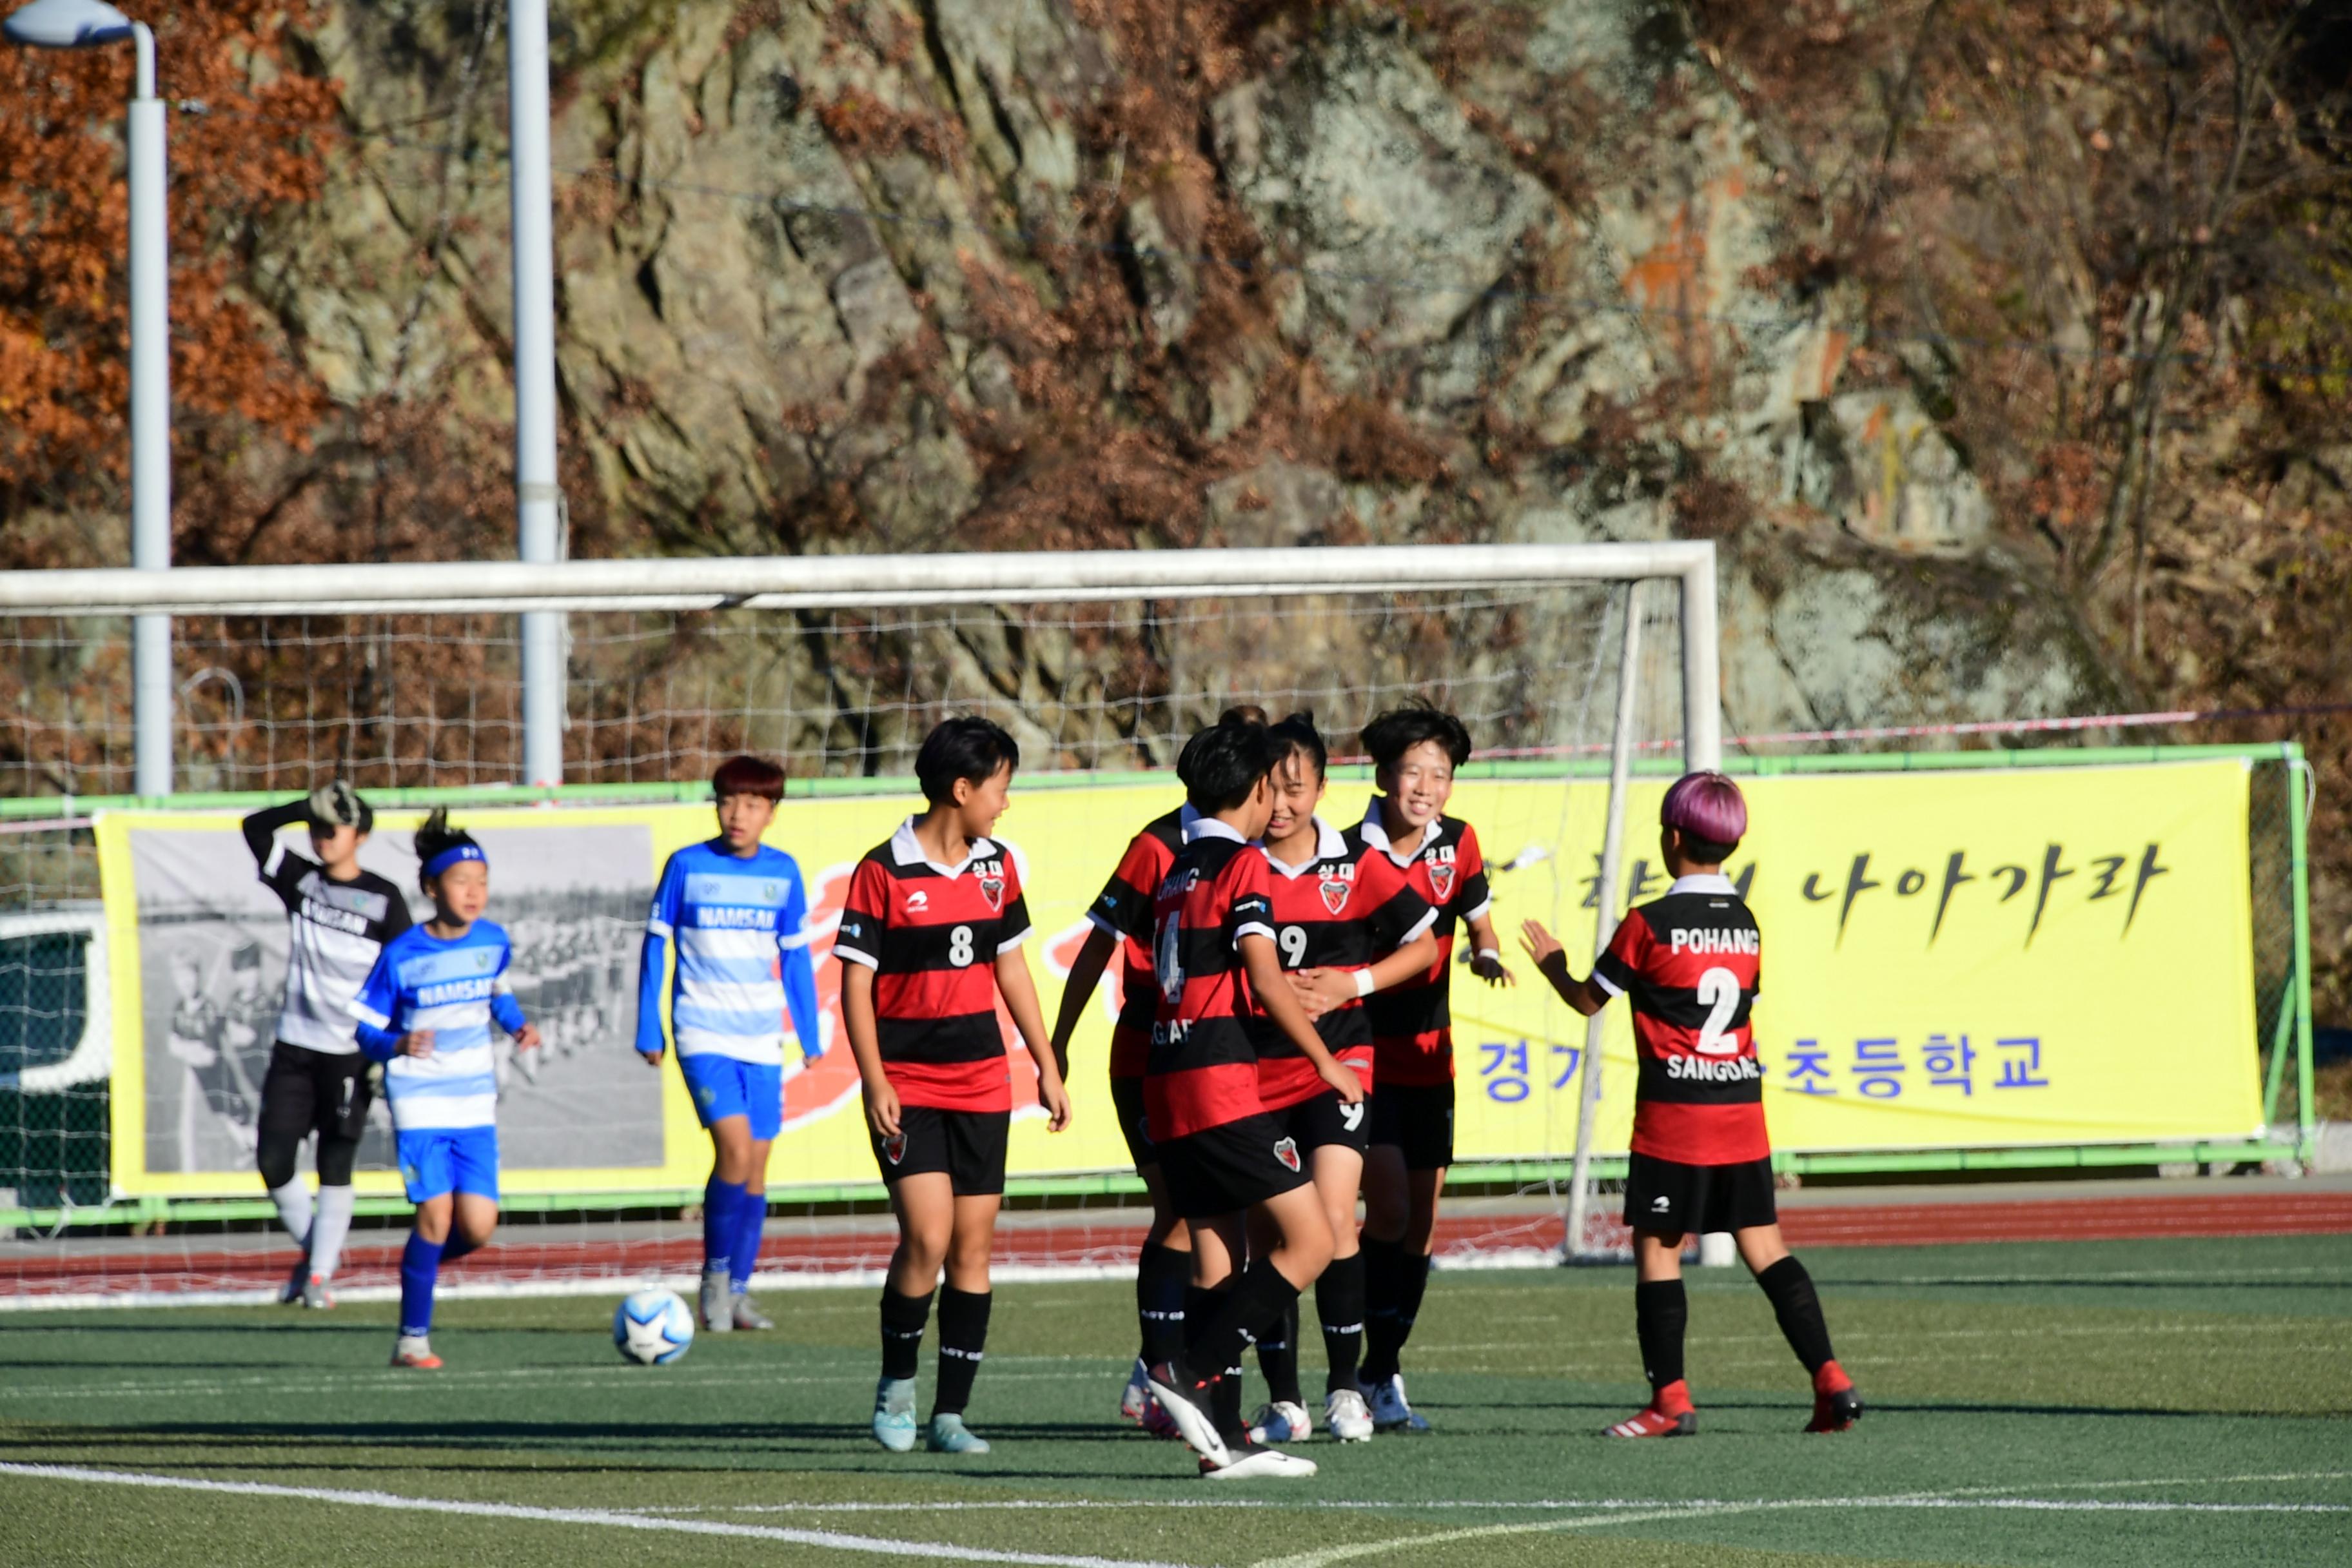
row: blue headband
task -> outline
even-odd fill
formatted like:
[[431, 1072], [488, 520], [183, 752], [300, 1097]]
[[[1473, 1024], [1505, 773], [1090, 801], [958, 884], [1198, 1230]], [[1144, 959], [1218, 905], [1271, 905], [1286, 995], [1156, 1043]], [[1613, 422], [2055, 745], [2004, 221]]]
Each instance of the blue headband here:
[[468, 861], [487, 863], [487, 857], [479, 846], [472, 843], [462, 843], [445, 849], [425, 863], [422, 874], [426, 877], [436, 877], [458, 863]]

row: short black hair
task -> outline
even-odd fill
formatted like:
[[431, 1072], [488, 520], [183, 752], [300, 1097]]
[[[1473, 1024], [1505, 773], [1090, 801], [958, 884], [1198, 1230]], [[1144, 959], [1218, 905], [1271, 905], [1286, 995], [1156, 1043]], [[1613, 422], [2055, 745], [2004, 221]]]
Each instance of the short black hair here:
[[1328, 772], [1328, 745], [1315, 724], [1311, 710], [1299, 710], [1269, 727], [1269, 735], [1276, 744], [1275, 757], [1278, 763], [1293, 752], [1303, 754], [1311, 762], [1316, 778], [1322, 779]]
[[1235, 720], [1265, 725], [1270, 722], [1265, 709], [1255, 703], [1243, 702], [1230, 705], [1220, 713], [1219, 721]]
[[951, 803], [955, 781], [966, 780], [977, 784], [985, 783], [1002, 768], [1018, 769], [1020, 750], [1011, 734], [995, 722], [979, 716], [962, 716], [943, 721], [929, 732], [917, 755], [915, 770], [924, 797], [934, 805]]
[[781, 801], [786, 774], [782, 767], [766, 759], [748, 754], [738, 754], [721, 763], [714, 773], [712, 782], [714, 798], [720, 800], [734, 795], [758, 795], [772, 802]]
[[1245, 803], [1282, 752], [1265, 726], [1231, 716], [1194, 735], [1184, 749], [1188, 801], [1197, 812], [1206, 815], [1232, 809]]
[[1363, 726], [1360, 736], [1365, 752], [1382, 769], [1395, 764], [1413, 746], [1429, 742], [1438, 742], [1457, 768], [1468, 762], [1473, 751], [1472, 736], [1459, 719], [1426, 702], [1416, 702], [1381, 714]]

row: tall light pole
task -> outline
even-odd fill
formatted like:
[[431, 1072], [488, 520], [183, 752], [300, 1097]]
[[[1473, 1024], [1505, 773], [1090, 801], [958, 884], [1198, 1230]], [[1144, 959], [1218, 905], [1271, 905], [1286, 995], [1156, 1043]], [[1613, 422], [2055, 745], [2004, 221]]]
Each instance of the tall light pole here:
[[[557, 476], [547, 0], [509, 0], [509, 121], [519, 556], [525, 562], [554, 562], [562, 556]], [[534, 785], [561, 784], [562, 773], [562, 737], [565, 695], [564, 616], [541, 610], [521, 616], [524, 784]]]
[[[171, 558], [169, 332], [164, 106], [156, 95], [156, 52], [152, 31], [101, 0], [34, 0], [0, 23], [0, 33], [17, 45], [54, 48], [87, 47], [131, 40], [136, 48], [136, 81], [127, 125], [131, 366], [131, 520], [132, 564], [139, 569], [168, 570]], [[168, 795], [173, 790], [173, 702], [171, 617], [145, 614], [133, 618], [134, 788], [142, 795]]]

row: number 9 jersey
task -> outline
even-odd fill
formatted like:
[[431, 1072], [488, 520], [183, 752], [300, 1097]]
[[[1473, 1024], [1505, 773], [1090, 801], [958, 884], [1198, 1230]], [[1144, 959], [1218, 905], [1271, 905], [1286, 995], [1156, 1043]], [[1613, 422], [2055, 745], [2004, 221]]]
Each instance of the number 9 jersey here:
[[1593, 969], [1592, 982], [1610, 995], [1630, 998], [1640, 1072], [1631, 1147], [1633, 1152], [1684, 1164], [1719, 1165], [1765, 1159], [1770, 1153], [1762, 1103], [1762, 1069], [1755, 1047], [1749, 1016], [1760, 983], [1760, 937], [1755, 919], [1729, 879], [1718, 874], [1678, 878], [1661, 899], [1629, 912]]
[[964, 1111], [1008, 1111], [1012, 1100], [1006, 1043], [997, 1017], [996, 958], [1017, 949], [1032, 931], [1013, 849], [1001, 840], [974, 839], [960, 865], [950, 867], [928, 860], [908, 820], [887, 842], [868, 852], [853, 875], [834, 943], [835, 957], [874, 968], [877, 1043], [887, 1076], [904, 1105]]

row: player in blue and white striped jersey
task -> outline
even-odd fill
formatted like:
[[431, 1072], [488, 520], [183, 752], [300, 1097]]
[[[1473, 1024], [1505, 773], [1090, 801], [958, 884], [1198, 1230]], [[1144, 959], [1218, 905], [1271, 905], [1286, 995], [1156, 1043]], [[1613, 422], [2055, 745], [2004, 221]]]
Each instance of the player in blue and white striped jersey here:
[[787, 1013], [801, 1055], [813, 1063], [825, 1049], [806, 929], [807, 896], [796, 861], [761, 842], [782, 792], [783, 770], [763, 759], [739, 755], [723, 763], [712, 777], [719, 835], [671, 855], [654, 896], [641, 957], [636, 1049], [656, 1068], [666, 1052], [661, 1004], [668, 949], [677, 950], [669, 1020], [681, 1070], [698, 1118], [712, 1138], [715, 1159], [704, 1205], [705, 1258], [699, 1302], [702, 1325], [712, 1332], [773, 1327], [747, 1294], [766, 1221], [765, 1184], [769, 1150], [782, 1125], [783, 1047]]
[[447, 827], [446, 810], [436, 810], [415, 837], [422, 888], [436, 904], [436, 917], [386, 942], [352, 1005], [359, 1047], [372, 1060], [387, 1063], [384, 1080], [407, 1196], [416, 1207], [402, 1265], [402, 1300], [393, 1365], [433, 1370], [442, 1364], [427, 1342], [438, 1268], [487, 1243], [498, 1218], [497, 1087], [491, 1030], [494, 1022], [527, 1050], [540, 1046], [539, 1031], [527, 1021], [506, 977], [512, 952], [504, 929], [480, 917], [489, 891], [487, 857], [470, 835]]

